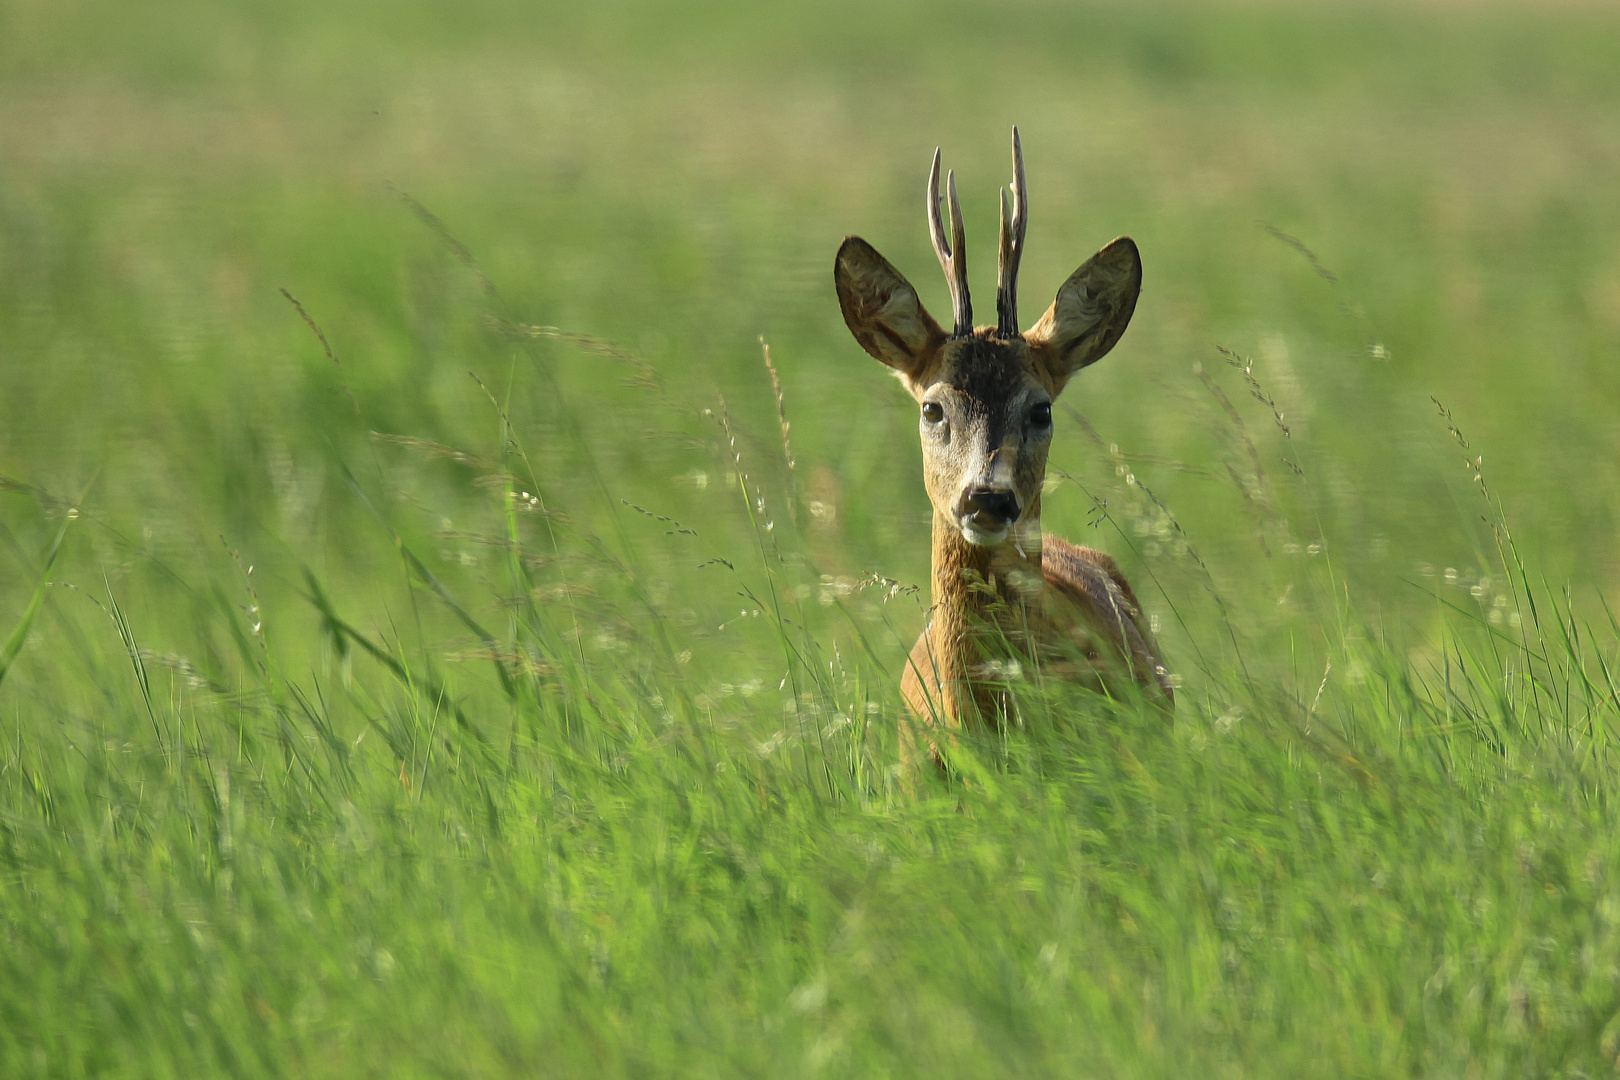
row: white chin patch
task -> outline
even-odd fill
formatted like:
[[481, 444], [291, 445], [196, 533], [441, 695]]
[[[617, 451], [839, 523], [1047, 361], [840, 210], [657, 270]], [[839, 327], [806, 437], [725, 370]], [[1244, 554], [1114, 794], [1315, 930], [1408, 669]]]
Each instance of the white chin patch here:
[[970, 544], [977, 546], [995, 546], [1000, 544], [1007, 538], [1009, 530], [1007, 527], [992, 531], [982, 529], [968, 521], [962, 521], [961, 530], [964, 537]]

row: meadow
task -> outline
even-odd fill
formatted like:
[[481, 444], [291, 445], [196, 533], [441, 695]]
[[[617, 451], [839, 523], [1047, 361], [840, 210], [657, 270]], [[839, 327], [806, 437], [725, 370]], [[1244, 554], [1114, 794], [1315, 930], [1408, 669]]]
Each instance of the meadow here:
[[[0, 5], [0, 1076], [1593, 1077], [1620, 1068], [1620, 620], [1620, 79], [1620, 16], [1599, 3], [847, 3], [158, 3], [10, 0]], [[928, 517], [913, 403], [847, 333], [831, 284], [840, 239], [860, 233], [906, 272], [936, 316], [949, 308], [924, 225], [923, 182], [936, 144], [961, 185], [973, 279], [986, 315], [1011, 125], [1023, 131], [1033, 210], [1021, 284], [1027, 317], [1103, 242], [1128, 233], [1143, 250], [1146, 290], [1124, 341], [1059, 399], [1045, 527], [1114, 554], [1144, 600], [1179, 686], [1175, 721], [1033, 677], [1016, 688], [1020, 725], [963, 746], [957, 783], [900, 770], [898, 671], [928, 609]]]

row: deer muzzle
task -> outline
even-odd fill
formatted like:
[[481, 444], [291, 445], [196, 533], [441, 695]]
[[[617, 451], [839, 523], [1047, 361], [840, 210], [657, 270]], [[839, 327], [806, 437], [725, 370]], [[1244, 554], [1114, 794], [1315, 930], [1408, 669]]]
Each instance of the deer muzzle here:
[[974, 545], [987, 546], [998, 544], [1005, 539], [1010, 527], [1021, 516], [1021, 508], [1016, 492], [1008, 488], [976, 487], [965, 492], [958, 503], [958, 520], [965, 538]]

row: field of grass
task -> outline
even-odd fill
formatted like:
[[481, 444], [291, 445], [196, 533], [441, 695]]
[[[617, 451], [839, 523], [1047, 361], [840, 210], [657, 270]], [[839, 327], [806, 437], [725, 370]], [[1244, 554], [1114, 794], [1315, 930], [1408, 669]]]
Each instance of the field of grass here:
[[[1612, 614], [1620, 557], [1620, 16], [1601, 4], [1093, 3], [690, 4], [166, 3], [0, 0], [0, 1076], [1597, 1077], [1620, 1064], [1620, 625]], [[1015, 122], [1026, 143], [1033, 214], [1021, 288], [1031, 321], [1069, 270], [1116, 234], [1141, 245], [1147, 286], [1127, 337], [1060, 400], [1046, 528], [1114, 553], [1145, 602], [1180, 685], [1175, 723], [1034, 679], [1016, 689], [1022, 728], [965, 747], [962, 785], [900, 775], [898, 670], [927, 610], [928, 520], [913, 406], [844, 329], [830, 279], [838, 241], [859, 232], [908, 274], [936, 315], [949, 306], [926, 236], [922, 185], [936, 143], [960, 182], [982, 319], [993, 283], [994, 200]]]

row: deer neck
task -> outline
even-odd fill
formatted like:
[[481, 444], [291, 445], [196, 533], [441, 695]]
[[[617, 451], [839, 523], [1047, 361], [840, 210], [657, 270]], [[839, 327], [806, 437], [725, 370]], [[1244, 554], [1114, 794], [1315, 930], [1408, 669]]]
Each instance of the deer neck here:
[[952, 522], [936, 511], [933, 518], [932, 552], [933, 621], [930, 630], [957, 672], [966, 671], [979, 657], [970, 655], [975, 628], [988, 625], [1009, 633], [1023, 625], [1027, 608], [1037, 603], [1045, 587], [1042, 569], [1042, 537], [1038, 496], [999, 546], [971, 545]]

